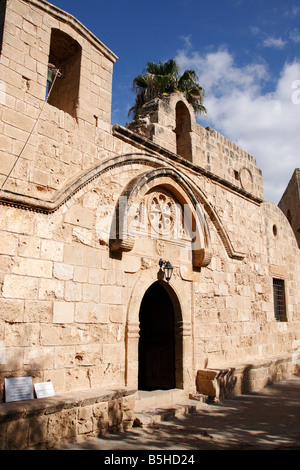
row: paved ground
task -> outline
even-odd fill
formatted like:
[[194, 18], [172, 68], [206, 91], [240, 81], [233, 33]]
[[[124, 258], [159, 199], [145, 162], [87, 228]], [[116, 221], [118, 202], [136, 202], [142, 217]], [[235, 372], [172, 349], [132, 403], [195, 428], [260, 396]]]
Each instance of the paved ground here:
[[172, 452], [176, 451], [210, 450], [300, 450], [300, 376], [293, 379], [273, 384], [259, 393], [246, 394], [233, 399], [228, 399], [216, 404], [202, 404], [201, 409], [190, 415], [173, 418], [169, 421], [162, 422], [152, 428], [133, 428], [131, 432], [111, 434], [103, 438], [91, 439], [83, 443], [69, 446], [67, 450], [78, 450], [133, 451], [139, 450]]

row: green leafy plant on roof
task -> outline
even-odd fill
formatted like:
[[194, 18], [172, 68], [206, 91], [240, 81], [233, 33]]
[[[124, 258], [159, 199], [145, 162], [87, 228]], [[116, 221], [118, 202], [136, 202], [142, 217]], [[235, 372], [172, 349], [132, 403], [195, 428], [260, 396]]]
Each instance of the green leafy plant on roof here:
[[140, 111], [143, 106], [154, 98], [166, 96], [177, 91], [181, 92], [187, 100], [192, 106], [196, 114], [207, 114], [207, 111], [203, 104], [205, 91], [198, 83], [198, 76], [194, 70], [185, 70], [181, 76], [179, 72], [179, 67], [175, 60], [171, 59], [163, 63], [162, 61], [157, 64], [152, 62], [148, 62], [146, 67], [144, 73], [134, 78], [132, 86], [132, 90], [136, 97], [135, 105], [129, 111], [129, 116], [133, 116], [133, 120], [138, 118]]

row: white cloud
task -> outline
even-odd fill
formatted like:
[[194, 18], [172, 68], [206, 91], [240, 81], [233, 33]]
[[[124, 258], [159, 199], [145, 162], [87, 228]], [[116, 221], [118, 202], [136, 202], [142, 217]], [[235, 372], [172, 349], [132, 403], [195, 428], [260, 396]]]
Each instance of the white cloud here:
[[183, 41], [185, 45], [186, 49], [190, 49], [192, 47], [191, 36], [192, 35], [189, 35], [185, 36], [181, 36], [181, 38]]
[[263, 41], [263, 45], [266, 47], [272, 47], [276, 48], [281, 49], [286, 45], [286, 40], [285, 42], [282, 38], [268, 37]]
[[291, 31], [290, 36], [290, 38], [293, 42], [298, 43], [300, 42], [300, 30], [297, 28], [295, 28], [295, 29]]
[[300, 61], [285, 65], [271, 92], [264, 92], [264, 84], [273, 84], [274, 78], [270, 74], [265, 64], [255, 63], [242, 67], [237, 66], [232, 55], [225, 49], [201, 56], [198, 52], [188, 53], [179, 50], [176, 59], [183, 68], [192, 68], [197, 71], [200, 83], [206, 91], [205, 100], [205, 105], [208, 111], [208, 121], [204, 125], [210, 125], [255, 157], [258, 166], [263, 172], [265, 199], [273, 201], [277, 204], [295, 168], [300, 166], [299, 150], [300, 146], [300, 134], [299, 130], [300, 114], [300, 104], [293, 103], [292, 97], [295, 90], [292, 86], [295, 81], [300, 80]]
[[300, 7], [294, 5], [285, 11], [284, 15], [289, 18], [293, 18], [297, 17], [300, 12]]
[[228, 94], [234, 88], [235, 91], [241, 91], [246, 90], [253, 93], [259, 88], [262, 82], [268, 79], [268, 72], [265, 64], [250, 64], [243, 68], [238, 67], [235, 65], [233, 57], [225, 48], [213, 53], [208, 53], [203, 57], [196, 51], [188, 54], [183, 50], [177, 53], [176, 60], [183, 69], [192, 68], [197, 71], [201, 83], [205, 83], [205, 87], [206, 91], [213, 90], [215, 95], [221, 95]]

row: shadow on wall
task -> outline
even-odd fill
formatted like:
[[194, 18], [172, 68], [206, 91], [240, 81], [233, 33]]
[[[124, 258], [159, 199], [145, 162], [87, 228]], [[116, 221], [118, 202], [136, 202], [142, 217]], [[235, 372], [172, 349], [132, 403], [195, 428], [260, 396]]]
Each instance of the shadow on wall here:
[[0, 403], [5, 403], [5, 378], [30, 377], [34, 380], [35, 379], [40, 379], [40, 382], [42, 382], [41, 371], [42, 369], [38, 363], [33, 362], [26, 367], [26, 366], [22, 369], [20, 368], [23, 358], [22, 353], [15, 354], [13, 359], [5, 363], [5, 356], [3, 352], [2, 359], [0, 365]]
[[129, 431], [133, 425], [134, 415], [135, 391], [120, 390], [103, 392], [100, 394], [91, 390], [73, 392], [70, 394], [53, 396], [46, 398], [26, 400], [0, 404], [0, 450], [41, 450], [52, 449], [68, 445], [87, 438], [105, 436], [108, 432]]
[[[1, 411], [0, 422], [0, 450], [19, 450], [28, 448], [28, 442], [38, 442], [45, 434], [45, 430], [42, 421], [38, 418], [39, 412], [34, 410], [37, 402], [35, 398], [28, 400], [19, 400], [6, 402], [5, 378], [16, 378], [29, 377], [33, 379], [41, 378], [41, 369], [39, 365], [35, 363], [30, 364], [25, 370], [20, 368], [21, 360], [21, 353], [14, 356], [13, 360], [5, 362], [3, 354], [1, 358], [0, 371], [0, 407]], [[32, 390], [33, 397], [35, 397], [34, 387]], [[29, 419], [23, 419], [27, 414]]]

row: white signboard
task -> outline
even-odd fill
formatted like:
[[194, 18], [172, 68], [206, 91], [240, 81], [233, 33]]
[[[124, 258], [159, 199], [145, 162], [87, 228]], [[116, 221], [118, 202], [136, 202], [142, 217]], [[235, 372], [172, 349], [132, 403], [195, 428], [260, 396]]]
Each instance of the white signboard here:
[[54, 392], [53, 385], [51, 381], [47, 381], [49, 382], [36, 383], [34, 386], [37, 399], [47, 397], [54, 396]]
[[33, 394], [32, 377], [17, 377], [13, 378], [5, 378], [5, 401], [10, 402], [22, 400], [33, 399]]

